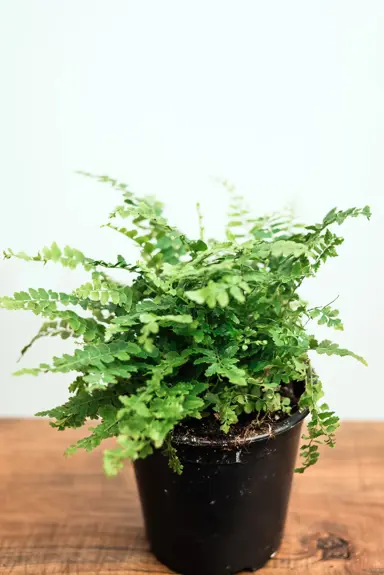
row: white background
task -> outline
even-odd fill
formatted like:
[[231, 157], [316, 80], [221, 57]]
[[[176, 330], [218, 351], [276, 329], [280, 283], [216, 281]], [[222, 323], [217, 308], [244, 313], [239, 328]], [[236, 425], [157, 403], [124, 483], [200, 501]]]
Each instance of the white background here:
[[[100, 226], [117, 199], [114, 191], [73, 174], [78, 169], [111, 175], [127, 182], [138, 192], [155, 194], [167, 204], [169, 217], [186, 231], [197, 232], [194, 202], [201, 201], [210, 233], [219, 233], [224, 221], [226, 196], [213, 180], [216, 175], [234, 181], [256, 213], [292, 204], [300, 218], [316, 222], [334, 205], [343, 208], [370, 203], [374, 214], [371, 222], [353, 220], [344, 226], [345, 241], [338, 260], [331, 260], [315, 282], [308, 283], [303, 293], [315, 305], [326, 304], [340, 293], [338, 303], [347, 331], [335, 332], [334, 340], [367, 357], [369, 369], [350, 359], [319, 357], [314, 362], [324, 381], [329, 402], [345, 418], [382, 418], [384, 414], [383, 358], [384, 132], [384, 3], [380, 0], [265, 1], [71, 0], [0, 0], [0, 121], [1, 170], [0, 247], [33, 252], [52, 241], [77, 247], [98, 258], [133, 253], [125, 239]], [[28, 415], [64, 400], [69, 376], [13, 377], [19, 350], [38, 329], [40, 320], [29, 313], [0, 311], [0, 415]], [[22, 262], [0, 262], [1, 294], [29, 287], [73, 288], [84, 274]], [[66, 342], [41, 341], [21, 365], [31, 366], [71, 347]]]

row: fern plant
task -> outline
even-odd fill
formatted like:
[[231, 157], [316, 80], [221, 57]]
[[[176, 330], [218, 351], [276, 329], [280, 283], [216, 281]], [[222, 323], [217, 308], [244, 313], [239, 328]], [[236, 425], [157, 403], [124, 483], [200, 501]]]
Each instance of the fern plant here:
[[[167, 222], [163, 214], [162, 205], [154, 199], [138, 197], [124, 184], [105, 176], [95, 177], [119, 191], [123, 199], [110, 216], [106, 225], [137, 244], [141, 254], [139, 262], [131, 264], [120, 254], [114, 263], [93, 259], [70, 247], [62, 249], [55, 243], [33, 256], [6, 250], [3, 257], [43, 263], [50, 261], [71, 268], [82, 266], [90, 273], [90, 280], [69, 294], [33, 288], [0, 299], [0, 307], [12, 310], [29, 310], [45, 319], [39, 332], [23, 350], [23, 355], [37, 339], [49, 336], [75, 339], [77, 347], [72, 355], [67, 354], [30, 369], [22, 369], [17, 375], [75, 372], [68, 402], [37, 415], [53, 418], [51, 425], [59, 430], [81, 427], [90, 418], [96, 422], [87, 436], [68, 449], [70, 454], [80, 448], [90, 451], [107, 438], [117, 437], [117, 448], [105, 451], [104, 464], [106, 473], [113, 476], [122, 468], [126, 459], [145, 458], [155, 449], [164, 448], [170, 456], [171, 465], [180, 472], [181, 466], [171, 442], [171, 432], [181, 421], [214, 414], [225, 433], [244, 414], [255, 414], [256, 421], [274, 418], [276, 413], [289, 415], [295, 406], [283, 389], [292, 381], [305, 381], [305, 389], [299, 400], [299, 409], [309, 409], [311, 419], [302, 449], [302, 471], [317, 461], [321, 442], [333, 447], [338, 418], [321, 399], [323, 395], [322, 384], [312, 370], [308, 355], [312, 350], [320, 354], [350, 356], [365, 364], [364, 358], [327, 340], [319, 341], [306, 328], [310, 319], [341, 331], [343, 325], [331, 304], [311, 309], [297, 292], [305, 278], [313, 277], [328, 258], [337, 256], [337, 248], [344, 240], [330, 229], [350, 217], [371, 216], [369, 207], [330, 211], [319, 224], [297, 226], [288, 212], [252, 219], [233, 189], [225, 182], [231, 197], [230, 219], [226, 231], [226, 241], [205, 241], [202, 216], [199, 209], [200, 237], [192, 240]], [[117, 268], [126, 271], [126, 281], [116, 282], [107, 271]]]

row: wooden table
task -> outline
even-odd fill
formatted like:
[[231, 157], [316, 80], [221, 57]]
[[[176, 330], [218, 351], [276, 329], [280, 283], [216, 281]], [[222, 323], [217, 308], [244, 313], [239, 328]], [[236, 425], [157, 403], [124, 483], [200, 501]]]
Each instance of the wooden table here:
[[[101, 465], [101, 452], [81, 453], [68, 460], [62, 456], [63, 450], [79, 436], [78, 432], [58, 432], [50, 428], [46, 422], [34, 420], [0, 420], [0, 575], [43, 575], [47, 574], [110, 575], [164, 574], [170, 572], [155, 560], [148, 551], [132, 470], [130, 466], [115, 479], [105, 479]], [[344, 423], [339, 433], [337, 450], [325, 450], [318, 465], [295, 479], [284, 541], [278, 554], [259, 575], [284, 575], [289, 572], [295, 575], [343, 574], [374, 575], [384, 574], [384, 423]]]

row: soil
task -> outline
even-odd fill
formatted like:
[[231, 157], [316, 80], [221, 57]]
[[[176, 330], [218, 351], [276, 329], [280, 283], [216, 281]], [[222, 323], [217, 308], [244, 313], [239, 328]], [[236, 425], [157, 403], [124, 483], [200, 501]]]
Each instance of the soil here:
[[[267, 433], [274, 436], [274, 429], [290, 416], [285, 413], [279, 411], [269, 414], [255, 412], [251, 414], [242, 414], [237, 423], [232, 425], [228, 433], [223, 432], [220, 428], [220, 423], [217, 417], [213, 414], [209, 414], [201, 419], [193, 419], [185, 420], [176, 427], [173, 433], [174, 437], [183, 437], [183, 441], [189, 438], [196, 442], [196, 438], [203, 440], [213, 440], [216, 442], [232, 440], [236, 441], [247, 438], [248, 436], [263, 435]], [[280, 392], [283, 397], [290, 397], [292, 408], [291, 414], [297, 412], [299, 399], [304, 390], [304, 382], [293, 382], [282, 387]]]

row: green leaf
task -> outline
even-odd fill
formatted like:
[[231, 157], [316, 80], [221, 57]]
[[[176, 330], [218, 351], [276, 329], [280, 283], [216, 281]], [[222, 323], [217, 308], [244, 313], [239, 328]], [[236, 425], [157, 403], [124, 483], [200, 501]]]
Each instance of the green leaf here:
[[297, 257], [308, 253], [308, 247], [304, 244], [297, 243], [293, 241], [287, 240], [278, 240], [271, 245], [271, 254], [276, 257], [283, 256], [287, 257], [288, 256], [293, 256]]
[[220, 369], [221, 376], [222, 375], [228, 378], [230, 382], [234, 384], [243, 386], [247, 385], [247, 381], [245, 377], [245, 371], [234, 366], [233, 366], [229, 368]]
[[157, 317], [152, 314], [147, 313], [144, 313], [140, 314], [139, 318], [142, 323], [149, 323], [153, 322], [156, 318]]
[[354, 358], [360, 362], [367, 366], [368, 364], [364, 358], [347, 349], [341, 348], [337, 344], [332, 342], [329, 340], [324, 340], [319, 343], [314, 338], [311, 343], [311, 349], [314, 349], [317, 353], [321, 354], [332, 355], [345, 356], [349, 356]]
[[217, 300], [220, 306], [224, 308], [225, 307], [227, 306], [229, 302], [229, 298], [228, 294], [226, 290], [221, 290], [217, 295]]
[[242, 303], [245, 301], [245, 297], [242, 292], [238, 286], [235, 285], [230, 287], [230, 292], [233, 297], [240, 303]]
[[204, 290], [198, 289], [200, 290], [191, 291], [187, 291], [185, 294], [189, 299], [199, 304], [204, 304], [205, 300], [205, 295], [203, 291]]

